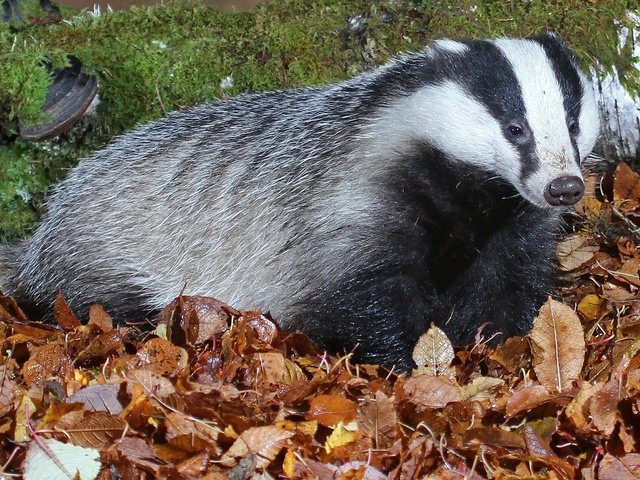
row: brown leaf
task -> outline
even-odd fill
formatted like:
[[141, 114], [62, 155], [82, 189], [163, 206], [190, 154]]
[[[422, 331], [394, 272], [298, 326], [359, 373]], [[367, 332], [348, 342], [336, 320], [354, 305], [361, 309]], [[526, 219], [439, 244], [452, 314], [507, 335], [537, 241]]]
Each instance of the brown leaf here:
[[108, 332], [113, 330], [113, 322], [112, 318], [104, 309], [100, 304], [91, 304], [89, 310], [89, 318], [88, 325], [95, 325], [99, 327], [103, 332]]
[[560, 398], [557, 394], [549, 392], [549, 391], [544, 385], [535, 385], [533, 386], [528, 386], [515, 391], [509, 399], [506, 406], [506, 414], [509, 416], [513, 416], [524, 411], [530, 410], [550, 401], [554, 401]]
[[315, 420], [322, 425], [332, 427], [336, 426], [340, 422], [346, 424], [352, 422], [356, 417], [357, 407], [356, 403], [337, 394], [331, 395], [318, 395], [312, 399], [309, 410], [306, 415], [307, 420]]
[[183, 348], [175, 346], [170, 342], [161, 338], [153, 338], [145, 343], [138, 351], [139, 365], [162, 376], [173, 376], [187, 369], [188, 355]]
[[98, 449], [105, 447], [123, 435], [127, 428], [127, 423], [123, 420], [106, 412], [75, 412], [62, 416], [58, 421], [54, 422], [52, 426], [55, 430], [62, 431], [66, 434], [72, 443], [84, 447], [90, 447]]
[[418, 412], [420, 412], [428, 408], [441, 408], [452, 402], [460, 401], [461, 394], [460, 388], [443, 377], [436, 377], [425, 375], [419, 375], [419, 376], [407, 378], [402, 387], [403, 399], [406, 399], [413, 404]]
[[464, 440], [465, 444], [472, 446], [487, 445], [511, 448], [525, 449], [525, 443], [522, 434], [494, 427], [477, 427], [464, 431]]
[[469, 383], [461, 387], [461, 401], [470, 400], [480, 401], [490, 399], [495, 392], [495, 391], [500, 389], [505, 383], [504, 379], [491, 377], [476, 377]]
[[534, 457], [544, 458], [557, 457], [548, 444], [546, 444], [533, 428], [531, 425], [525, 425], [523, 432], [526, 448], [529, 454]]
[[385, 449], [390, 447], [395, 439], [396, 433], [397, 415], [393, 404], [389, 398], [381, 391], [376, 391], [374, 399], [370, 399], [366, 401], [358, 408], [357, 421], [361, 434], [371, 439], [374, 449]]
[[523, 337], [512, 337], [507, 339], [504, 344], [498, 345], [494, 351], [490, 353], [489, 358], [497, 362], [507, 369], [510, 372], [514, 372], [519, 368], [521, 368], [530, 361], [531, 354], [529, 341]]
[[85, 409], [92, 411], [102, 411], [107, 412], [113, 415], [117, 415], [124, 409], [119, 400], [121, 385], [105, 385], [101, 384], [90, 386], [79, 391], [65, 400], [70, 403], [77, 402], [81, 402], [85, 404]]
[[193, 477], [202, 478], [202, 476], [206, 471], [210, 461], [210, 455], [206, 452], [202, 452], [181, 462], [176, 466], [179, 473], [187, 477]]
[[580, 431], [588, 427], [590, 416], [589, 407], [591, 398], [602, 386], [602, 384], [592, 384], [588, 382], [581, 382], [580, 388], [575, 396], [565, 410], [565, 414]]
[[437, 376], [441, 375], [449, 377], [453, 374], [450, 368], [452, 362], [455, 357], [454, 351], [451, 342], [442, 330], [432, 324], [430, 328], [423, 334], [419, 338], [414, 348], [412, 357], [418, 368], [419, 373], [433, 376]]
[[54, 376], [69, 377], [73, 369], [71, 359], [67, 356], [65, 348], [61, 345], [55, 344], [48, 344], [38, 348], [35, 352], [24, 365], [22, 371], [25, 382], [28, 386], [34, 385], [50, 377]]
[[256, 460], [255, 468], [266, 468], [275, 458], [280, 452], [285, 445], [285, 440], [294, 436], [293, 432], [288, 431], [272, 425], [271, 426], [253, 427], [243, 432], [240, 436], [223, 456], [221, 461], [230, 466], [234, 464], [233, 458], [244, 457], [248, 455], [254, 455]]
[[615, 173], [613, 188], [614, 202], [623, 212], [630, 212], [639, 206], [640, 202], [640, 175], [632, 170], [626, 163], [622, 162], [617, 166]]
[[66, 331], [71, 331], [82, 325], [66, 302], [61, 291], [59, 291], [54, 302], [53, 311], [56, 322]]
[[232, 315], [240, 315], [237, 311], [224, 303], [210, 297], [200, 296], [187, 296], [181, 295], [161, 311], [157, 318], [157, 322], [168, 325], [169, 339], [177, 345], [198, 344], [224, 332], [227, 328]]
[[585, 265], [594, 258], [595, 254], [599, 249], [599, 246], [594, 244], [593, 240], [581, 233], [575, 233], [567, 237], [558, 244], [557, 249], [557, 254], [560, 270], [565, 271], [570, 271], [575, 270]]
[[15, 381], [11, 379], [11, 373], [3, 364], [0, 368], [0, 417], [2, 417], [10, 412], [14, 410], [14, 402], [21, 391]]
[[579, 319], [571, 308], [549, 297], [547, 302], [541, 307], [539, 315], [534, 321], [534, 325], [530, 336], [532, 344], [533, 362], [533, 367], [540, 383], [550, 389], [562, 392], [570, 388], [573, 380], [579, 378], [584, 361], [585, 353], [585, 345], [583, 329]]
[[640, 479], [640, 454], [636, 453], [632, 453], [617, 457], [616, 457], [608, 453], [602, 458], [598, 468], [598, 478], [601, 480], [635, 480]]
[[78, 364], [82, 364], [99, 361], [101, 362], [110, 355], [115, 354], [121, 354], [125, 352], [125, 347], [121, 330], [112, 330], [99, 334], [92, 339], [88, 346], [79, 352], [75, 357]]
[[172, 445], [185, 451], [194, 453], [205, 450], [219, 455], [221, 452], [217, 452], [217, 440], [220, 430], [214, 426], [200, 422], [196, 422], [187, 418], [182, 413], [169, 412], [166, 416], [164, 422], [167, 431], [166, 436], [166, 440]]
[[640, 265], [640, 258], [634, 257], [626, 260], [620, 269], [611, 272], [614, 277], [619, 280], [626, 283], [631, 284], [637, 287], [640, 287], [640, 279], [639, 275]]
[[616, 380], [612, 380], [593, 394], [590, 406], [590, 410], [594, 426], [607, 437], [611, 435], [618, 421], [618, 405], [620, 400], [619, 391], [619, 384]]

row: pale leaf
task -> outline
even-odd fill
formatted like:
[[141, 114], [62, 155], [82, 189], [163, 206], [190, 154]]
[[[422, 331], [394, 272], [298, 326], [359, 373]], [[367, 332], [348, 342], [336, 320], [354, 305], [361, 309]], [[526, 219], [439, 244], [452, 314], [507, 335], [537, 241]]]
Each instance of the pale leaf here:
[[450, 376], [450, 366], [455, 356], [452, 344], [444, 332], [433, 324], [425, 333], [421, 335], [416, 344], [413, 351], [412, 357], [418, 368], [420, 374], [425, 374], [433, 376]]
[[70, 480], [78, 476], [83, 480], [94, 480], [97, 476], [101, 467], [99, 450], [81, 447], [63, 443], [54, 439], [41, 439], [37, 441], [32, 441], [27, 451], [23, 467], [25, 480]]
[[552, 390], [562, 392], [569, 388], [572, 380], [578, 379], [582, 369], [585, 353], [585, 345], [583, 329], [577, 314], [569, 307], [558, 301], [549, 298], [541, 308], [538, 316], [534, 321], [534, 325], [530, 336], [532, 344], [533, 362], [533, 368], [541, 384]]

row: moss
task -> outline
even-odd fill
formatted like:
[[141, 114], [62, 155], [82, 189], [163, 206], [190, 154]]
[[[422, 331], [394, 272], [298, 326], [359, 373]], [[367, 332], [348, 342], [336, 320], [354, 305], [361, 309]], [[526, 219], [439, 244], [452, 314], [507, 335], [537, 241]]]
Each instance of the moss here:
[[[186, 0], [142, 9], [138, 8], [95, 16], [88, 11], [74, 16], [65, 11], [65, 22], [49, 25], [0, 25], [0, 237], [6, 238], [28, 234], [39, 212], [46, 187], [82, 156], [128, 128], [194, 104], [248, 92], [335, 82], [384, 62], [398, 51], [418, 50], [433, 37], [484, 37], [496, 35], [529, 35], [552, 29], [562, 34], [586, 61], [597, 58], [605, 70], [616, 66], [628, 88], [640, 90], [640, 80], [633, 64], [629, 45], [617, 52], [618, 26], [630, 23], [625, 14], [631, 7], [631, 1], [599, 0], [530, 1], [429, 0], [408, 2], [393, 0], [271, 0], [246, 13], [223, 13], [210, 6]], [[56, 65], [64, 64], [67, 54], [75, 54], [99, 78], [101, 103], [97, 115], [54, 141], [31, 143], [18, 140], [17, 124], [39, 121], [49, 79], [41, 64], [45, 59]]]

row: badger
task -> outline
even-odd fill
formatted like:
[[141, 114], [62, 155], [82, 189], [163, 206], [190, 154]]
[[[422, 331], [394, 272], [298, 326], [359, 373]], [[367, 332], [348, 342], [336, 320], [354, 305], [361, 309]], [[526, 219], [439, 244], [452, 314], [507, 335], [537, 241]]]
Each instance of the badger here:
[[302, 330], [328, 352], [354, 352], [355, 359], [405, 369], [413, 367], [412, 351], [417, 340], [433, 322], [442, 328], [456, 345], [473, 341], [480, 331], [484, 338], [501, 339], [527, 333], [537, 310], [550, 291], [554, 275], [554, 255], [563, 207], [577, 203], [585, 190], [579, 166], [592, 150], [599, 132], [599, 114], [591, 87], [575, 56], [554, 33], [534, 37], [481, 40], [438, 40], [421, 52], [397, 58], [381, 68], [329, 86], [243, 95], [179, 112], [131, 131], [80, 163], [52, 191], [44, 219], [33, 236], [21, 244], [3, 248], [3, 290], [36, 309], [47, 309], [59, 290], [80, 313], [94, 302], [102, 303], [119, 322], [143, 318], [164, 307], [186, 286], [188, 294], [213, 296], [237, 308], [269, 310], [286, 330]]

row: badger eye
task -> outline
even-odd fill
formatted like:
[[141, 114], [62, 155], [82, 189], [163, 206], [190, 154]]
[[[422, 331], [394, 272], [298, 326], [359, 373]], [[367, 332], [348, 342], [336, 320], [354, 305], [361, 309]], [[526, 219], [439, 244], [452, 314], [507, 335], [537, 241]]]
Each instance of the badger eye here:
[[515, 137], [518, 137], [523, 135], [524, 131], [522, 127], [518, 125], [513, 124], [509, 126], [508, 125], [508, 130], [509, 134]]

